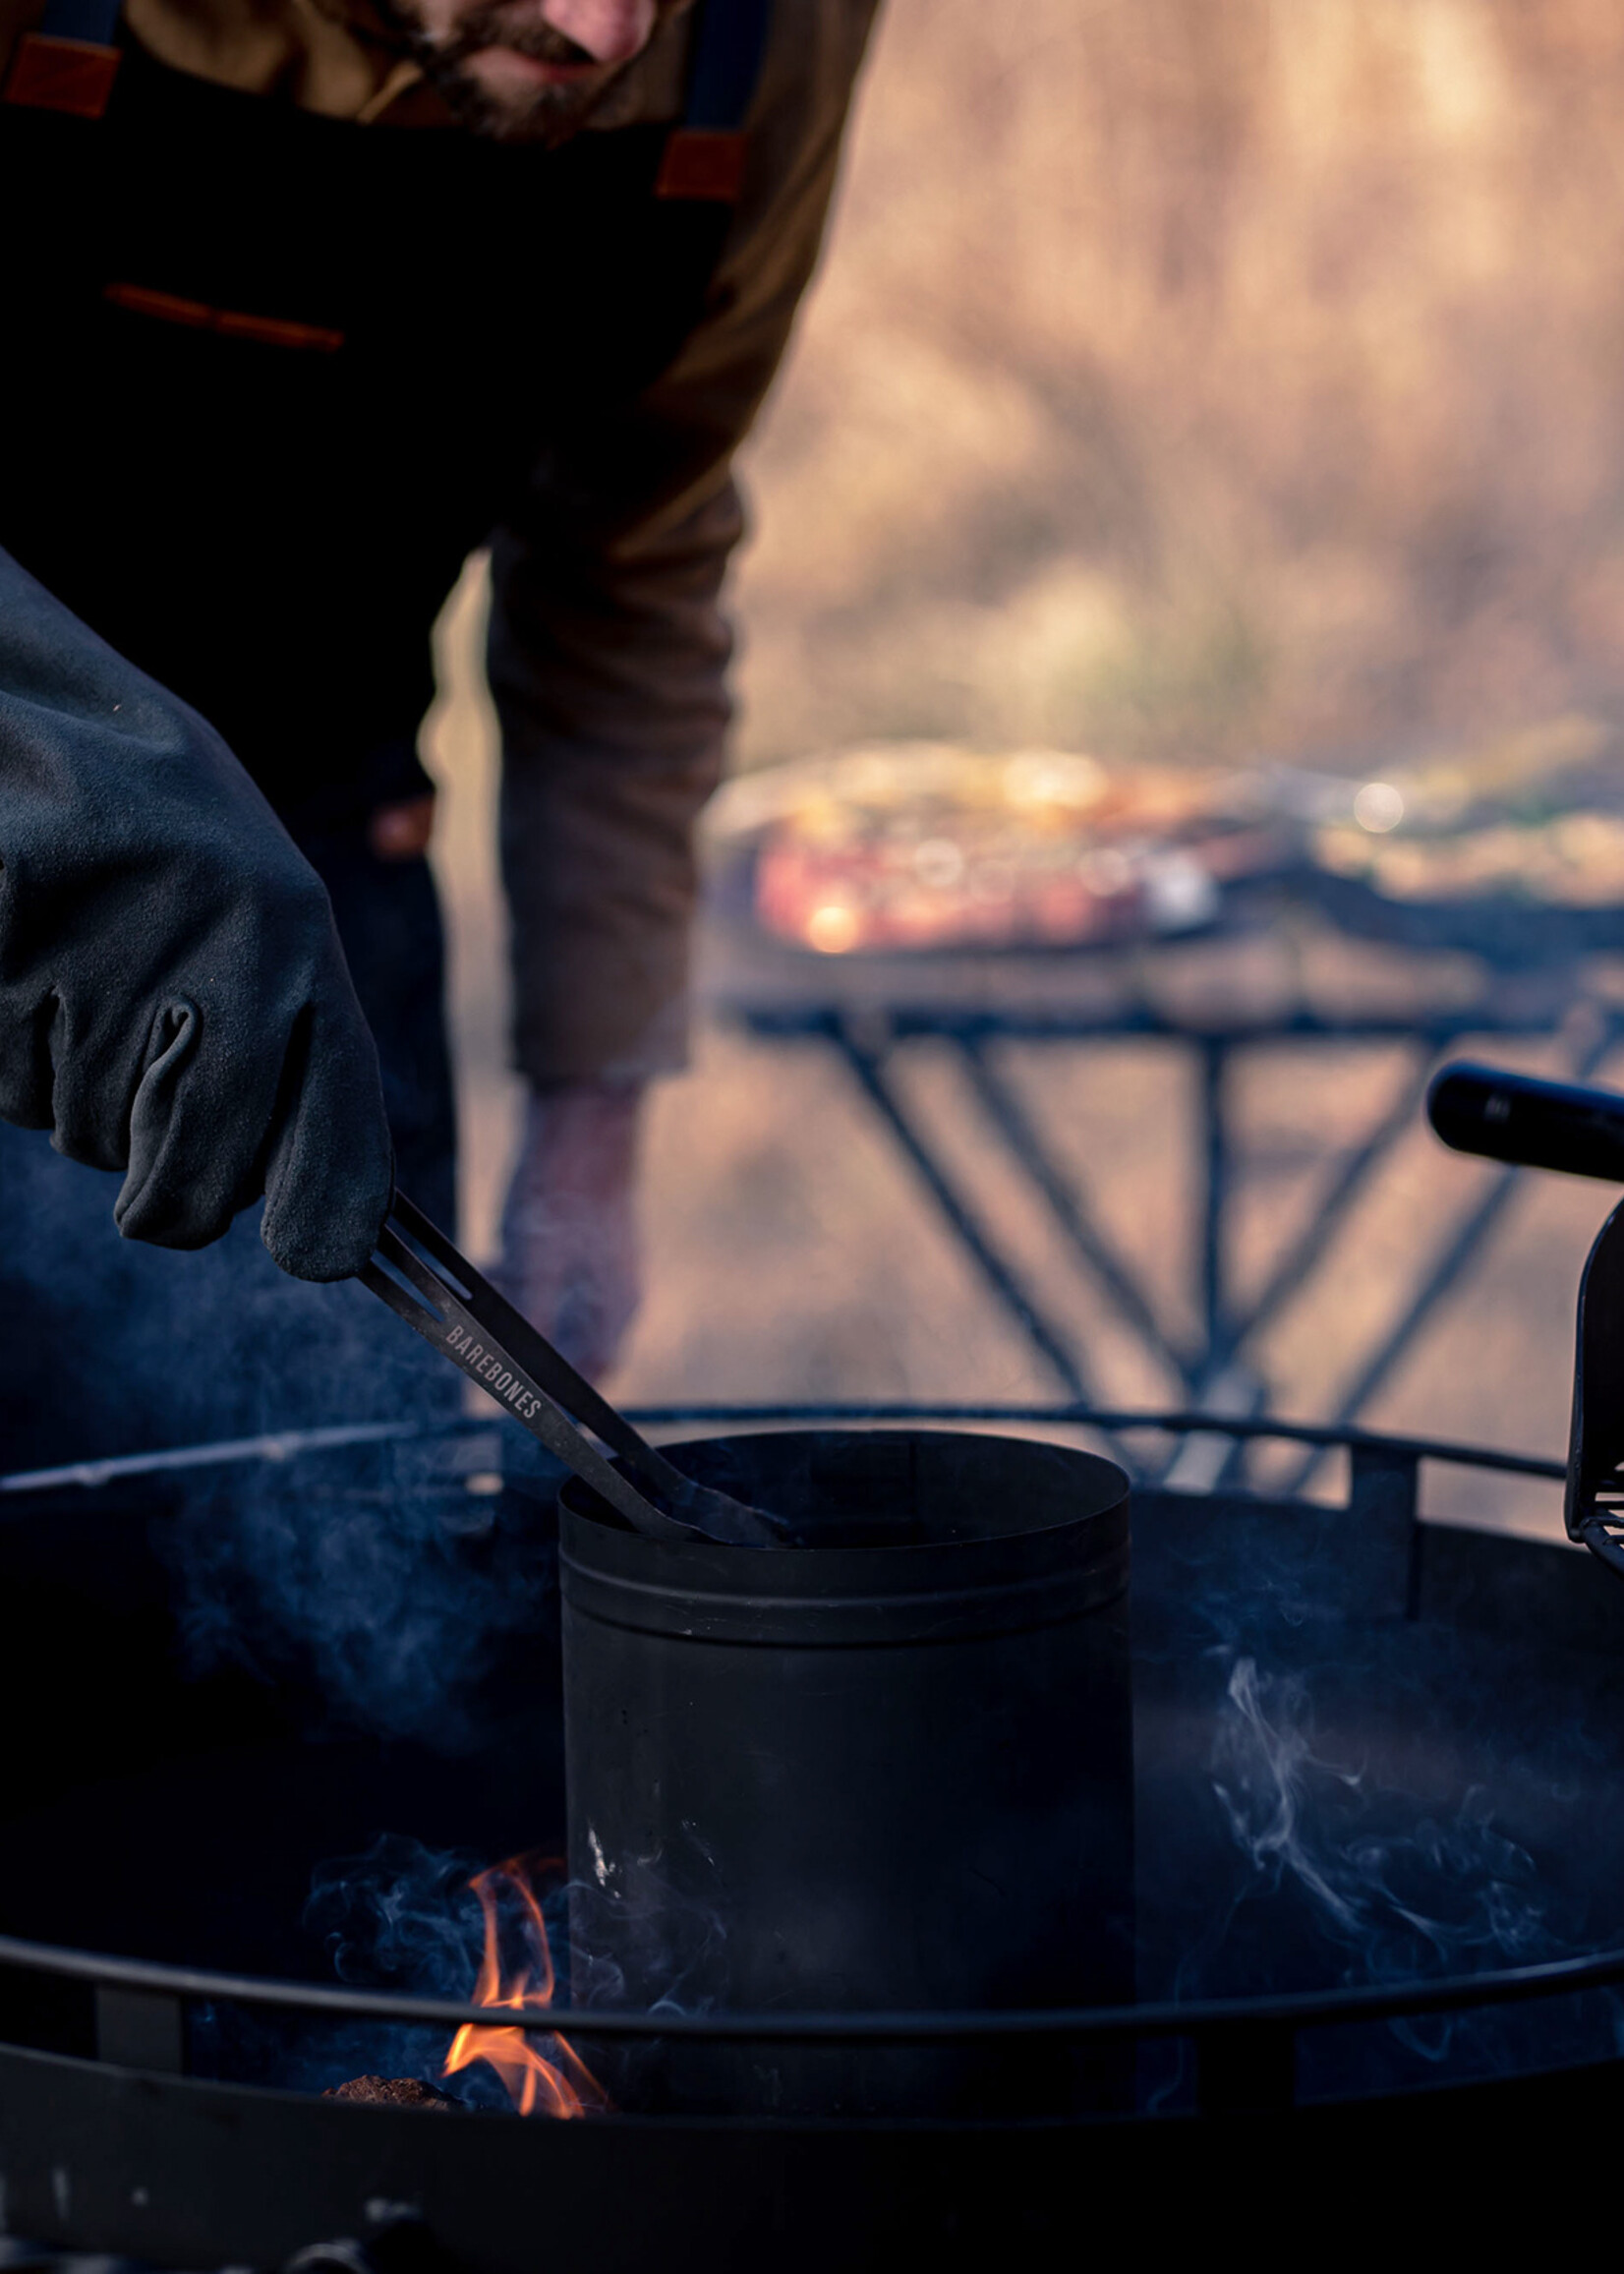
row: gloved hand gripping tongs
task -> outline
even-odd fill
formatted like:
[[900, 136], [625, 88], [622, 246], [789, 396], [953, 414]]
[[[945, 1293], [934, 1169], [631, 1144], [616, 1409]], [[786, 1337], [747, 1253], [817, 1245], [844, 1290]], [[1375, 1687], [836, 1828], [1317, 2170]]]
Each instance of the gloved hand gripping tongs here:
[[[770, 1547], [785, 1544], [779, 1520], [683, 1477], [482, 1277], [437, 1228], [397, 1190], [374, 1255], [358, 1275], [364, 1284], [508, 1412], [640, 1533], [656, 1538]], [[575, 1422], [584, 1423], [665, 1505], [657, 1505], [582, 1434]]]
[[[1458, 1063], [1442, 1070], [1428, 1092], [1427, 1109], [1434, 1132], [1453, 1148], [1516, 1165], [1558, 1170], [1624, 1186], [1624, 1096], [1595, 1088], [1544, 1081], [1480, 1065]], [[1565, 1503], [1566, 1531], [1613, 1571], [1624, 1577], [1624, 1207], [1621, 1203], [1608, 1217], [1593, 1245], [1580, 1284], [1575, 1375]]]

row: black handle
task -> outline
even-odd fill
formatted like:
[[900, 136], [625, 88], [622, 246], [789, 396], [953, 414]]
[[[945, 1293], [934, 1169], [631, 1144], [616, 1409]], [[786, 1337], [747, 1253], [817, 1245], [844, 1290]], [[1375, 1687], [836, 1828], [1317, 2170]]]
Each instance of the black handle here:
[[1542, 1080], [1482, 1065], [1462, 1062], [1445, 1068], [1432, 1082], [1427, 1097], [1427, 1115], [1438, 1137], [1455, 1149], [1516, 1165], [1555, 1170], [1624, 1185], [1624, 1096], [1606, 1090]]

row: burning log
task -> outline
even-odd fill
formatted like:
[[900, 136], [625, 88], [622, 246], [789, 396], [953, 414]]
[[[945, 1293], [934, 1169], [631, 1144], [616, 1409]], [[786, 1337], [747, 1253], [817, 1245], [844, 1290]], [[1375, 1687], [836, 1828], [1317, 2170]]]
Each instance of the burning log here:
[[454, 2111], [464, 2108], [464, 2103], [418, 2078], [386, 2078], [374, 2074], [364, 2074], [324, 2090], [322, 2097], [373, 2105], [419, 2107], [443, 2111]]

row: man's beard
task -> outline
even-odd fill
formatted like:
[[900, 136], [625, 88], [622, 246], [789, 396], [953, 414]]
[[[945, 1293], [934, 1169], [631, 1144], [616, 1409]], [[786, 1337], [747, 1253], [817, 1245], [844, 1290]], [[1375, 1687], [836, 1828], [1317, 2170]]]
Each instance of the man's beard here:
[[438, 39], [426, 32], [411, 0], [375, 0], [383, 15], [405, 37], [425, 76], [463, 124], [491, 139], [554, 145], [566, 141], [585, 124], [619, 75], [620, 66], [585, 82], [537, 87], [528, 98], [503, 100], [493, 96], [485, 85], [465, 69], [469, 58], [496, 45], [543, 63], [591, 68], [597, 60], [567, 35], [545, 24], [515, 28], [507, 24], [508, 0], [483, 0], [460, 19], [455, 31]]

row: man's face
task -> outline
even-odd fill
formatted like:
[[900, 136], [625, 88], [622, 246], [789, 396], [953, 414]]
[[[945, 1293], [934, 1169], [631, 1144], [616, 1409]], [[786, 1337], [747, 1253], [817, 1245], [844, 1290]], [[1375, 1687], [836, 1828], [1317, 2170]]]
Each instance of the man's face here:
[[504, 140], [563, 141], [585, 121], [619, 73], [646, 47], [661, 18], [690, 4], [690, 0], [385, 0], [387, 13], [407, 31], [424, 71], [459, 116], [476, 130]]

